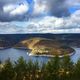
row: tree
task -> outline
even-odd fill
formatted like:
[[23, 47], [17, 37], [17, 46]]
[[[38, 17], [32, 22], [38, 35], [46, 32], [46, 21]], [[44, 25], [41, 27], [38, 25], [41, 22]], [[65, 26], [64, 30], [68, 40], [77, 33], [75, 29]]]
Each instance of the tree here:
[[69, 56], [65, 56], [63, 57], [61, 63], [62, 61], [60, 71], [60, 78], [63, 78], [63, 80], [72, 80], [72, 77], [74, 72], [72, 71], [74, 71], [74, 67], [73, 63], [70, 58]]
[[14, 70], [13, 65], [10, 61], [10, 59], [8, 59], [3, 66], [3, 67], [0, 74], [0, 80], [14, 80], [15, 73]]
[[60, 58], [57, 56], [55, 56], [55, 57], [51, 59], [52, 60], [48, 62], [46, 67], [47, 71], [47, 79], [45, 80], [58, 80], [58, 74], [60, 66]]
[[16, 80], [23, 80], [26, 76], [27, 65], [26, 62], [23, 57], [20, 57], [17, 61], [16, 63], [15, 61], [15, 67], [14, 67], [16, 74]]
[[40, 78], [40, 74], [39, 73], [40, 69], [38, 61], [35, 61], [33, 64], [33, 66], [31, 70], [32, 70], [32, 80], [36, 80]]
[[47, 80], [48, 79], [47, 75], [48, 75], [47, 65], [48, 64], [43, 62], [40, 68], [40, 72], [39, 70], [40, 75], [40, 79], [38, 80]]
[[74, 77], [76, 78], [73, 79], [80, 80], [80, 58], [75, 65], [75, 73]]
[[0, 59], [0, 65], [2, 63]]

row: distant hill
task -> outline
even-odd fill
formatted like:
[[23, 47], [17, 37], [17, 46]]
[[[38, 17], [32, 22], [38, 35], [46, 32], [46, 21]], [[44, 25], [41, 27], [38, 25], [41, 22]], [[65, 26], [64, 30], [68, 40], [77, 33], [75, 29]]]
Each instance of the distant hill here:
[[39, 37], [40, 38], [44, 38], [51, 39], [58, 40], [58, 42], [63, 44], [67, 45], [67, 44], [71, 46], [75, 46], [80, 47], [80, 34], [52, 34], [46, 33], [42, 34], [38, 33], [40, 34], [0, 34], [0, 47], [5, 47], [3, 46], [8, 47], [12, 47], [19, 43], [20, 42], [26, 39], [34, 38]]

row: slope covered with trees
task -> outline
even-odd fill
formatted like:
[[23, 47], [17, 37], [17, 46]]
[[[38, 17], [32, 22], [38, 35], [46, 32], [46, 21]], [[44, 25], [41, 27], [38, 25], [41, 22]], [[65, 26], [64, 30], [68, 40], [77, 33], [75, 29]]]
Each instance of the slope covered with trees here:
[[52, 58], [51, 60], [46, 63], [44, 63], [40, 64], [40, 63], [36, 61], [37, 62], [32, 62], [31, 60], [29, 61], [25, 61], [22, 56], [20, 59], [19, 57], [18, 61], [14, 62], [15, 63], [10, 62], [10, 60], [5, 61], [5, 63], [1, 63], [0, 61], [0, 80], [80, 80], [80, 59], [76, 62], [78, 63], [74, 63], [71, 61], [69, 56], [66, 56], [63, 58], [62, 59], [56, 56], [57, 57]]

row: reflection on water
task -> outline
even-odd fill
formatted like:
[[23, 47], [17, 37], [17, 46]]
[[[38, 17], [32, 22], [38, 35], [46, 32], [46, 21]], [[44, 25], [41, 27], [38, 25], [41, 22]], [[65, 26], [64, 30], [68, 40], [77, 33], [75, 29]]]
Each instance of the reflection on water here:
[[[42, 63], [43, 62], [45, 62], [50, 58], [46, 57], [34, 57], [36, 56], [32, 57], [27, 55], [27, 51], [25, 50], [16, 49], [12, 48], [8, 48], [10, 49], [0, 50], [0, 60], [3, 61], [7, 60], [9, 57], [11, 61], [15, 61], [21, 56], [23, 56], [26, 61], [32, 59], [33, 61], [37, 61], [36, 60]], [[80, 57], [80, 48], [75, 48], [76, 53], [71, 57], [72, 61], [76, 62]]]

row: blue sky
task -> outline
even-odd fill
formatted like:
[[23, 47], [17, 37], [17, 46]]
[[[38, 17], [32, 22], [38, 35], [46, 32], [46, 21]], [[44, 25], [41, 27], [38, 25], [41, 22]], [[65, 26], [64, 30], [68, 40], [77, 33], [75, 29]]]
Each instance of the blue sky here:
[[75, 12], [76, 10], [76, 9], [72, 7], [70, 8], [69, 9], [69, 10], [71, 14]]
[[17, 34], [18, 33], [80, 33], [80, 22], [79, 24], [80, 20], [80, 0], [5, 0], [7, 1], [3, 0], [0, 0], [0, 34], [9, 33], [9, 34], [13, 33]]
[[77, 6], [73, 6], [69, 8], [69, 12], [72, 14], [78, 10], [80, 10], [80, 5], [75, 5]]

